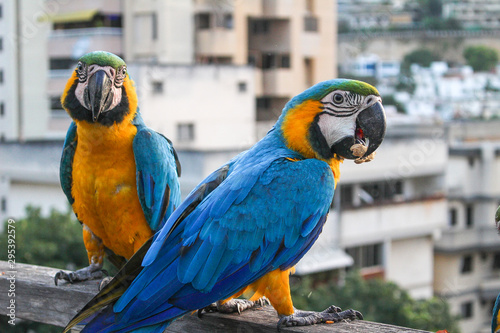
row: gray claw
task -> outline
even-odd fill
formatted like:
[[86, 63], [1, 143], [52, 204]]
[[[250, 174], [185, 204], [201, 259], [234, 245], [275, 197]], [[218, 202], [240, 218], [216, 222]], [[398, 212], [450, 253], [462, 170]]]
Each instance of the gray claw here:
[[236, 312], [239, 314], [248, 309], [252, 308], [265, 306], [266, 304], [270, 304], [267, 298], [263, 297], [255, 301], [246, 300], [242, 299], [232, 299], [222, 304], [220, 302], [210, 304], [210, 305], [202, 309], [199, 309], [197, 313], [200, 319], [204, 313], [218, 312], [223, 313], [232, 313]]
[[198, 310], [197, 314], [199, 318], [202, 318], [203, 314], [203, 312], [210, 313], [219, 311], [217, 309], [217, 303], [213, 303], [203, 308]]
[[296, 310], [294, 314], [287, 316], [282, 316], [279, 320], [277, 326], [279, 332], [282, 326], [307, 326], [322, 323], [332, 322], [334, 323], [347, 320], [363, 319], [362, 314], [358, 311], [350, 309], [343, 311], [338, 307], [332, 305], [328, 308], [321, 312], [307, 311]]
[[55, 274], [54, 278], [54, 282], [57, 287], [58, 283], [58, 280], [65, 280], [71, 283], [88, 280], [97, 279], [103, 278], [105, 274], [107, 275], [106, 271], [102, 270], [102, 265], [96, 264], [92, 264], [87, 267], [76, 271], [67, 273], [61, 270]]

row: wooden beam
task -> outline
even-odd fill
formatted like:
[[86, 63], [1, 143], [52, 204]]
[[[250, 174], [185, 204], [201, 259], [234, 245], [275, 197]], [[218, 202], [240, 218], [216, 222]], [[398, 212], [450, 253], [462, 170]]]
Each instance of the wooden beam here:
[[[3, 314], [8, 314], [10, 303], [14, 300], [16, 318], [39, 322], [64, 327], [67, 323], [98, 291], [98, 281], [92, 281], [73, 284], [61, 282], [55, 287], [53, 277], [59, 269], [23, 264], [16, 264], [12, 269], [6, 261], [0, 261], [0, 307]], [[242, 315], [213, 313], [205, 314], [201, 320], [195, 315], [187, 315], [170, 325], [166, 332], [185, 333], [217, 332], [266, 333], [276, 333], [277, 318], [276, 313], [272, 307], [268, 306], [264, 308], [245, 311]], [[365, 321], [354, 321], [327, 325], [315, 325], [314, 332], [320, 333], [329, 332], [344, 333], [351, 332], [364, 333], [375, 333], [379, 332], [390, 333], [426, 333], [426, 331], [412, 329]], [[311, 327], [293, 327], [291, 328], [283, 328], [281, 332], [311, 332]]]

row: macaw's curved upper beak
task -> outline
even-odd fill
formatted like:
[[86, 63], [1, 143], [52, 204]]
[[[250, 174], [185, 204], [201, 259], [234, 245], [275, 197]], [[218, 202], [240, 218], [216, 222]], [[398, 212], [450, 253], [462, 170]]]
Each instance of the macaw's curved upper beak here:
[[89, 79], [87, 89], [87, 94], [86, 99], [89, 98], [87, 102], [92, 112], [92, 118], [95, 123], [97, 121], [101, 112], [108, 110], [113, 100], [112, 81], [108, 76], [104, 70], [99, 70], [92, 75]]
[[[355, 159], [367, 157], [375, 151], [380, 145], [385, 137], [386, 127], [386, 119], [383, 107], [380, 101], [363, 110], [358, 115], [356, 121], [356, 127], [354, 135], [343, 138], [332, 147], [332, 151], [344, 158], [351, 159]], [[362, 156], [355, 156], [350, 148], [355, 144], [361, 144], [368, 147], [366, 151]]]

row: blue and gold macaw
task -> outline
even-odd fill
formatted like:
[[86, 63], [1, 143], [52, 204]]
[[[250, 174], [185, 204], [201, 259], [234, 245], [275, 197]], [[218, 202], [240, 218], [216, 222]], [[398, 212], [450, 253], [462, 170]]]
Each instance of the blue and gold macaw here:
[[127, 332], [140, 329], [140, 332], [160, 332], [174, 320], [187, 313], [210, 306], [214, 301], [224, 304], [246, 291], [254, 291], [254, 299], [265, 295], [281, 318], [277, 325], [309, 325], [322, 322], [356, 318], [360, 313], [353, 310], [342, 311], [334, 305], [320, 313], [296, 310], [292, 304], [289, 283], [289, 275], [294, 266], [310, 248], [321, 232], [329, 211], [339, 174], [339, 165], [343, 158], [355, 159], [359, 162], [370, 159], [385, 135], [385, 116], [379, 94], [375, 88], [361, 81], [338, 79], [319, 83], [295, 97], [287, 103], [278, 121], [265, 137], [250, 149], [242, 153], [210, 175], [195, 188], [168, 220], [164, 227], [138, 251], [110, 283], [68, 324], [65, 331], [85, 318], [86, 327], [83, 332]]
[[[500, 294], [499, 294], [496, 299], [493, 310], [492, 322], [491, 325], [491, 332], [494, 333], [499, 333], [500, 331]], [[500, 205], [497, 209], [495, 216], [495, 221], [497, 230], [500, 232]]]
[[83, 237], [89, 260], [89, 267], [70, 273], [58, 272], [55, 277], [56, 285], [59, 278], [72, 282], [102, 277], [103, 259], [106, 251], [116, 264], [130, 258], [164, 223], [180, 203], [180, 189], [178, 178], [180, 167], [174, 150], [168, 139], [145, 126], [137, 106], [137, 95], [132, 81], [129, 77], [125, 62], [117, 56], [108, 52], [96, 51], [85, 55], [79, 59], [77, 67], [68, 81], [61, 99], [62, 105], [73, 120], [66, 135], [60, 168], [60, 178], [62, 187], [78, 219], [83, 224]]

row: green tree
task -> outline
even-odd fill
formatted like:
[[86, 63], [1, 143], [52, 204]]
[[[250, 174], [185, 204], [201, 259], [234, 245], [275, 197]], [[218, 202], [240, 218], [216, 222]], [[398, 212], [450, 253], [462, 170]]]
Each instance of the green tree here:
[[432, 62], [441, 60], [439, 56], [430, 50], [426, 48], [420, 48], [409, 53], [405, 55], [401, 68], [404, 72], [409, 72], [409, 69], [412, 64], [417, 64], [423, 67], [429, 67]]
[[[48, 217], [42, 217], [40, 208], [30, 207], [26, 207], [26, 217], [16, 221], [15, 225], [16, 235], [16, 262], [19, 262], [65, 269], [72, 269], [84, 267], [88, 265], [88, 260], [82, 237], [82, 229], [80, 224], [76, 219], [71, 211], [61, 212], [53, 209]], [[0, 235], [0, 249], [7, 249], [7, 236], [5, 232]], [[7, 251], [0, 251], [0, 260], [7, 260]], [[6, 225], [2, 230], [7, 230]]]
[[292, 296], [295, 306], [299, 309], [321, 311], [333, 304], [339, 306], [344, 309], [353, 308], [362, 312], [366, 320], [431, 331], [446, 329], [450, 332], [459, 333], [457, 322], [458, 318], [451, 315], [449, 305], [443, 300], [436, 298], [432, 298], [428, 300], [414, 300], [407, 292], [391, 282], [386, 282], [379, 279], [364, 280], [358, 273], [350, 273], [346, 279], [345, 285], [341, 287], [333, 282], [320, 283], [315, 287], [312, 279], [307, 277], [303, 278], [299, 282], [292, 285]]
[[463, 55], [466, 60], [468, 65], [472, 67], [474, 71], [489, 71], [497, 65], [498, 61], [498, 51], [490, 47], [482, 45], [475, 46], [469, 46], [464, 50]]
[[[16, 263], [20, 262], [71, 270], [87, 266], [88, 260], [83, 242], [81, 225], [76, 220], [73, 213], [69, 210], [64, 213], [52, 210], [49, 217], [42, 217], [39, 208], [27, 207], [26, 212], [26, 217], [15, 222], [16, 249]], [[29, 332], [44, 333], [61, 332], [60, 328], [53, 326], [33, 322], [17, 320], [16, 325], [12, 326], [7, 323], [8, 318], [0, 315], [0, 332], [7, 332], [20, 333]], [[7, 222], [3, 228], [4, 232], [0, 236], [0, 260], [7, 260]]]

